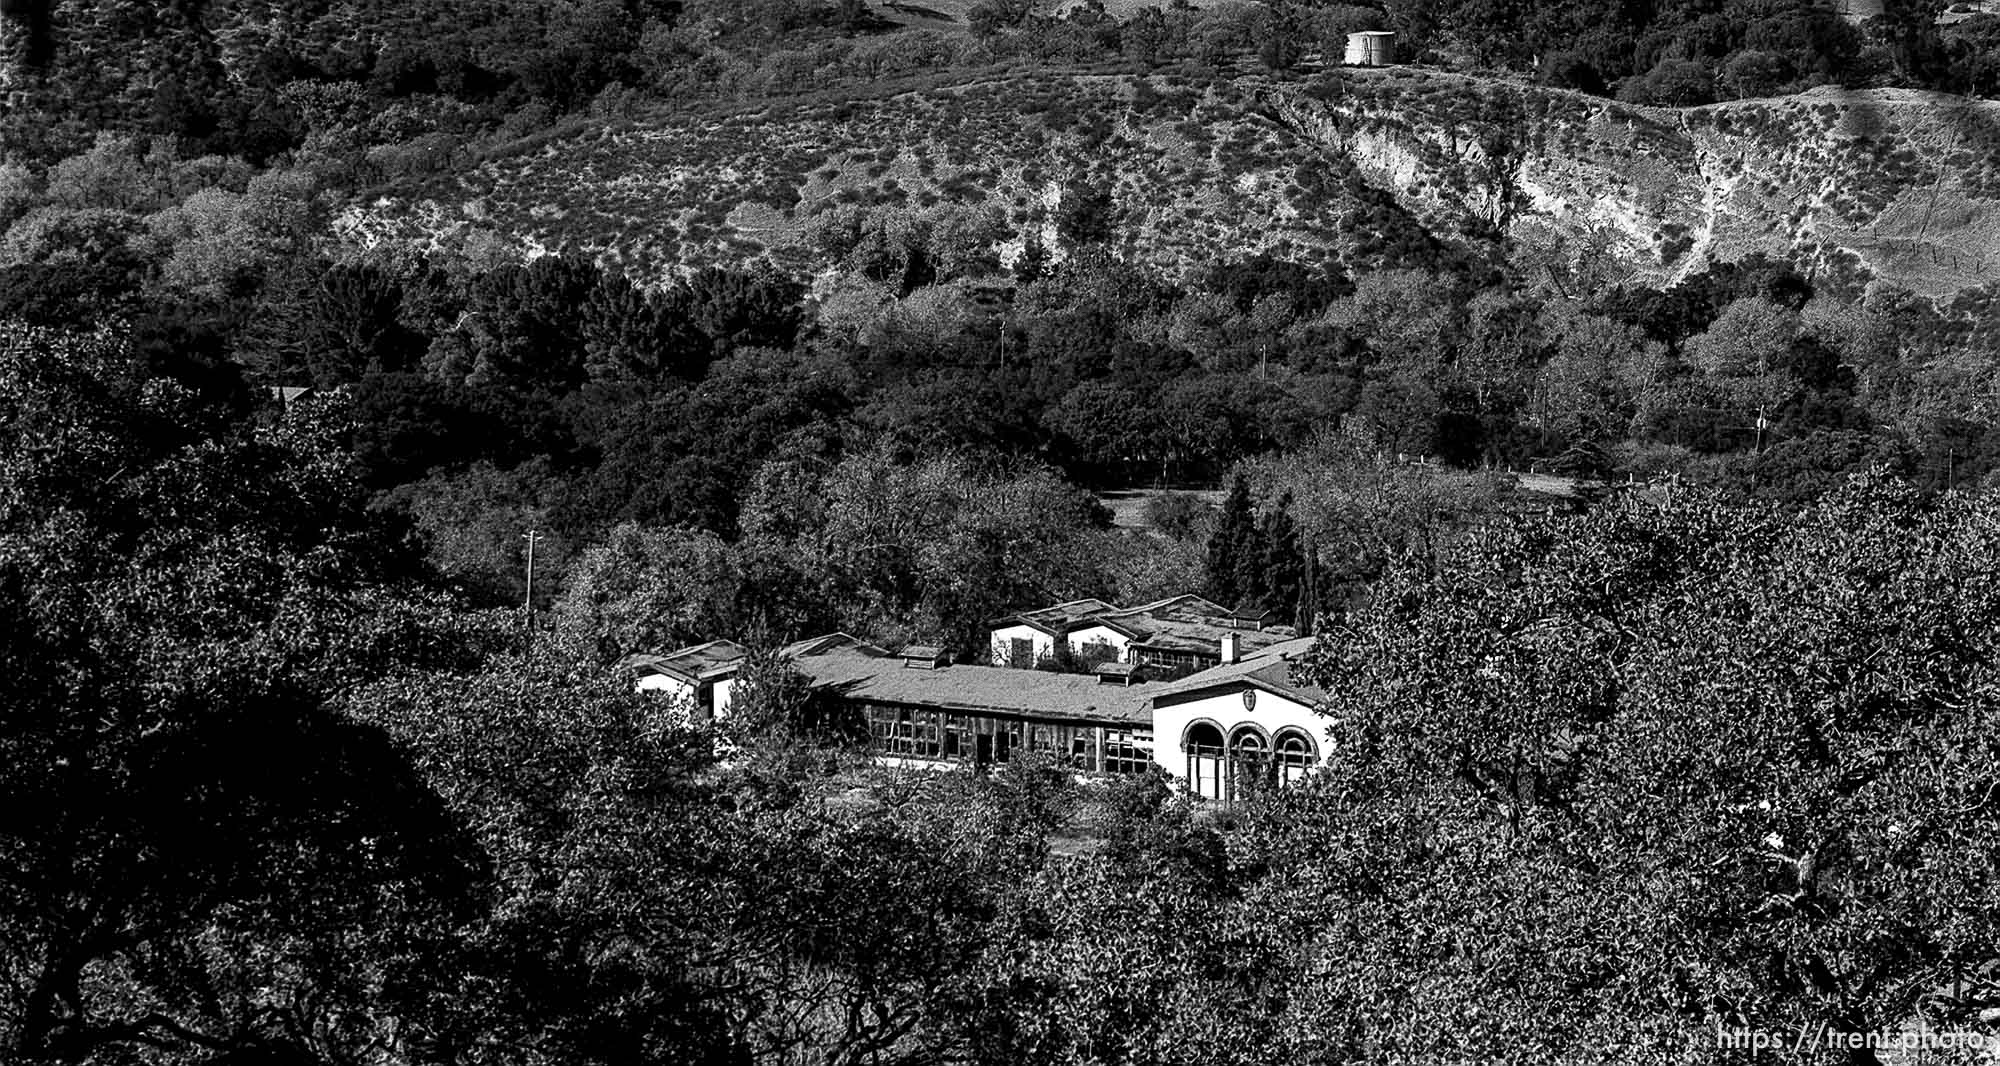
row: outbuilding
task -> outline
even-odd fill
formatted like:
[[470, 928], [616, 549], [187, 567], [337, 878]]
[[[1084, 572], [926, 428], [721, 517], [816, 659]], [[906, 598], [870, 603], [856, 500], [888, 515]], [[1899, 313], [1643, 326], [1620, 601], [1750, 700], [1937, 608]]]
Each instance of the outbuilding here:
[[686, 703], [698, 720], [717, 720], [727, 715], [736, 675], [747, 652], [744, 647], [730, 640], [716, 640], [662, 654], [637, 654], [626, 657], [620, 665], [630, 673], [640, 691], [661, 693], [670, 699]]

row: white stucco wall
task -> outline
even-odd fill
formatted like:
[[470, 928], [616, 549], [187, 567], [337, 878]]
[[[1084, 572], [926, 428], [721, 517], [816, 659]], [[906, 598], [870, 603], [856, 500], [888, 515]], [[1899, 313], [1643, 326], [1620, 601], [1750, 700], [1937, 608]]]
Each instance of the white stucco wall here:
[[1162, 707], [1156, 704], [1153, 711], [1154, 761], [1178, 779], [1186, 774], [1187, 762], [1181, 743], [1189, 724], [1202, 719], [1214, 722], [1227, 740], [1238, 726], [1249, 723], [1261, 727], [1268, 741], [1287, 726], [1302, 729], [1317, 747], [1318, 761], [1323, 763], [1331, 753], [1326, 734], [1328, 721], [1305, 704], [1258, 689], [1253, 710], [1245, 710], [1242, 693], [1249, 685], [1239, 682], [1210, 696]]
[[1116, 653], [1116, 661], [1121, 662], [1129, 661], [1129, 638], [1109, 628], [1100, 626], [1093, 626], [1071, 631], [1068, 636], [1072, 651], [1080, 655], [1087, 643], [1100, 642], [1110, 645]]
[[638, 690], [644, 692], [662, 692], [670, 699], [693, 702], [694, 694], [694, 687], [666, 674], [648, 674], [639, 678], [636, 684]]
[[[991, 664], [1002, 666], [1009, 665], [1009, 652], [1012, 640], [1025, 639], [1033, 642], [1033, 654], [1037, 660], [1054, 654], [1053, 638], [1048, 634], [1028, 625], [1016, 625], [991, 630]], [[1018, 664], [1024, 666], [1033, 664]]]
[[640, 678], [635, 685], [639, 691], [660, 693], [662, 697], [683, 704], [696, 720], [726, 718], [731, 703], [736, 679], [734, 674], [717, 679], [712, 686], [713, 707], [697, 705], [697, 691], [696, 687], [673, 677], [661, 674], [650, 674]]

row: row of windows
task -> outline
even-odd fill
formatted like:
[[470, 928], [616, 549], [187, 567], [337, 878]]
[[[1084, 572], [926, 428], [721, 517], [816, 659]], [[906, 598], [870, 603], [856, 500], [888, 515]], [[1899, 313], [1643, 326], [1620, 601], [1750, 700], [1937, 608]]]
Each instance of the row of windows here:
[[1103, 772], [1131, 774], [1143, 773], [1152, 762], [1151, 755], [1142, 743], [1149, 746], [1152, 740], [1151, 730], [1108, 731], [1104, 733]]
[[970, 759], [982, 763], [1006, 762], [1014, 752], [1025, 749], [1067, 758], [1077, 769], [1114, 773], [1142, 773], [1151, 760], [1145, 746], [1153, 737], [1149, 729], [1112, 729], [1093, 726], [1034, 722], [870, 704], [866, 711], [872, 741], [879, 754], [922, 759]]
[[[1006, 762], [1014, 752], [1025, 749], [1065, 758], [1079, 770], [1129, 774], [1144, 773], [1151, 762], [1152, 731], [1141, 728], [1121, 729], [1017, 720], [870, 704], [866, 709], [873, 744], [879, 754], [918, 759], [971, 760], [981, 763]], [[1318, 744], [1303, 729], [1287, 726], [1268, 738], [1255, 728], [1241, 726], [1227, 734], [1211, 722], [1195, 722], [1182, 737], [1186, 783], [1199, 796], [1224, 802], [1237, 801], [1263, 788], [1288, 784], [1304, 778], [1319, 761]]]
[[1161, 680], [1175, 680], [1218, 665], [1220, 661], [1217, 656], [1206, 656], [1192, 652], [1170, 651], [1140, 648], [1135, 650], [1136, 661], [1151, 668], [1151, 676]]

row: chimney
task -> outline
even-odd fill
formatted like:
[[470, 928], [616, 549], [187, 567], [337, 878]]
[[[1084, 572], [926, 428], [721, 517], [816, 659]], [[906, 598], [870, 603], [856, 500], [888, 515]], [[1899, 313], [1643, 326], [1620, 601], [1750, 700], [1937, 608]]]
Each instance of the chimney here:
[[1220, 645], [1220, 661], [1225, 664], [1237, 662], [1240, 657], [1240, 635], [1231, 631], [1222, 635]]

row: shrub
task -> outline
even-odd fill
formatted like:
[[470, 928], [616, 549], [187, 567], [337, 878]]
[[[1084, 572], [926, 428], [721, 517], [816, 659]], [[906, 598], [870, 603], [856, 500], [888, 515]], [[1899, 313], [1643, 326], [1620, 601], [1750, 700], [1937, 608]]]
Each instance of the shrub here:
[[1758, 51], [1745, 51], [1732, 56], [1717, 73], [1717, 84], [1729, 95], [1737, 97], [1755, 97], [1776, 95], [1784, 91], [1795, 79], [1796, 73], [1789, 61], [1781, 55]]
[[1627, 79], [1620, 87], [1619, 99], [1626, 102], [1681, 107], [1710, 103], [1714, 101], [1714, 74], [1704, 62], [1670, 57], [1663, 59], [1645, 75]]

